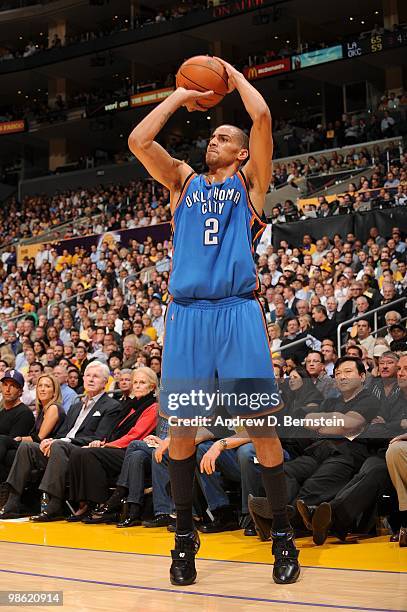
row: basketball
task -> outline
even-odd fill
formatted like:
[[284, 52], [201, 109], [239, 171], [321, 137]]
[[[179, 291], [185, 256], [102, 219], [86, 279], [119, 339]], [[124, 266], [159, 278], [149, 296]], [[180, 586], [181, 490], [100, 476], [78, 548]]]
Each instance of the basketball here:
[[228, 75], [223, 65], [215, 58], [207, 56], [195, 56], [185, 61], [180, 67], [176, 76], [176, 83], [177, 87], [183, 87], [190, 90], [205, 91], [210, 90], [214, 91], [213, 95], [200, 99], [198, 105], [204, 109], [208, 109], [218, 104], [228, 92]]

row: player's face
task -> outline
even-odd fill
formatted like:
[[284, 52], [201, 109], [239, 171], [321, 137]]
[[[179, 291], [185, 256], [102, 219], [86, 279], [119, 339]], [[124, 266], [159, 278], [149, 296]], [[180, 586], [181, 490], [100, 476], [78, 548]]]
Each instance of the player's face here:
[[206, 153], [206, 162], [209, 168], [230, 166], [238, 160], [243, 162], [247, 156], [247, 149], [242, 149], [239, 134], [230, 126], [219, 126], [213, 133], [209, 140], [209, 141]]

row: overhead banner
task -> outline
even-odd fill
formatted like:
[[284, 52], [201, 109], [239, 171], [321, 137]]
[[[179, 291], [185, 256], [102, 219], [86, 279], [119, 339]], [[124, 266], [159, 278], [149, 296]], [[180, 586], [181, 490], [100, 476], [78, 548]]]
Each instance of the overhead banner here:
[[331, 47], [317, 50], [292, 56], [291, 60], [292, 62], [292, 69], [297, 70], [333, 61], [338, 60], [343, 58], [343, 52], [342, 45], [338, 45]]
[[290, 71], [290, 59], [285, 58], [280, 60], [275, 60], [265, 63], [251, 66], [243, 70], [244, 76], [249, 80], [255, 80], [267, 77], [284, 72]]
[[167, 87], [169, 88], [158, 89], [132, 95], [130, 99], [130, 103], [131, 107], [136, 107], [156, 103], [160, 102], [167, 97], [174, 91], [174, 87]]
[[123, 110], [128, 110], [130, 107], [130, 102], [128, 98], [124, 98], [120, 99], [114, 100], [108, 103], [99, 104], [91, 106], [86, 109], [86, 113], [87, 117], [93, 117]]
[[213, 6], [213, 18], [222, 18], [248, 11], [258, 8], [264, 7], [266, 5], [271, 4], [266, 0], [233, 0], [225, 4], [220, 4], [216, 6]]
[[6, 134], [22, 132], [26, 130], [25, 121], [23, 120], [14, 120], [16, 121], [12, 121], [0, 122], [0, 134]]
[[159, 224], [124, 230], [112, 230], [99, 235], [95, 234], [62, 240], [54, 244], [58, 254], [62, 254], [63, 249], [67, 249], [69, 253], [73, 254], [76, 246], [83, 247], [89, 251], [92, 245], [100, 246], [104, 242], [110, 245], [116, 245], [120, 248], [129, 246], [134, 239], [140, 243], [144, 242], [150, 236], [155, 243], [164, 241], [170, 239], [171, 235], [171, 229], [170, 222], [164, 222]]

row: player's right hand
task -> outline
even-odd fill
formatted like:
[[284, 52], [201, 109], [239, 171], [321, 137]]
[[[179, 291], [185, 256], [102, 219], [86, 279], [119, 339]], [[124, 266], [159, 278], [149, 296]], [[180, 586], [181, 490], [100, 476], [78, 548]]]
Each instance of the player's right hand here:
[[198, 111], [204, 112], [208, 110], [207, 108], [203, 108], [199, 103], [200, 99], [213, 95], [214, 92], [211, 90], [203, 92], [198, 91], [194, 90], [189, 90], [182, 87], [178, 87], [176, 92], [180, 97], [180, 106], [185, 106], [189, 112]]

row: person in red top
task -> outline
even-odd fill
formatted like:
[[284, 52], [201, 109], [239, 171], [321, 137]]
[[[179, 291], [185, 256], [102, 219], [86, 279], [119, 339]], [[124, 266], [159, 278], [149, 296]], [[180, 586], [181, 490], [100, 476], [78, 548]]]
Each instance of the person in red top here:
[[133, 440], [142, 440], [154, 431], [157, 425], [158, 407], [156, 396], [158, 380], [154, 371], [147, 367], [143, 367], [134, 371], [133, 380], [133, 390], [134, 402], [126, 402], [126, 407], [117, 419], [116, 424], [107, 440], [97, 440], [90, 443], [88, 447], [75, 449], [70, 458], [69, 466], [70, 500], [80, 502], [79, 509], [67, 519], [69, 522], [84, 521], [88, 518], [98, 518], [91, 511], [93, 507], [106, 501], [109, 495], [109, 485], [114, 483], [121, 470], [127, 447]]

